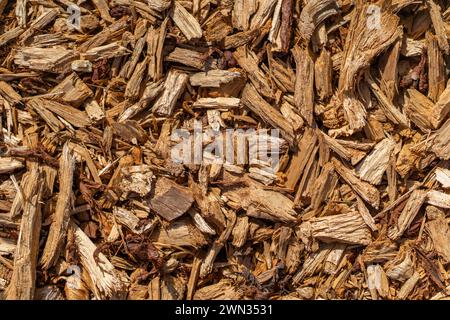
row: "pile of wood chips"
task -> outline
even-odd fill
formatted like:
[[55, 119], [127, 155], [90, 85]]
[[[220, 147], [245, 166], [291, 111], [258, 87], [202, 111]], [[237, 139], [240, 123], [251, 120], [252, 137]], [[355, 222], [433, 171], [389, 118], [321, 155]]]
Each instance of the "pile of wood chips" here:
[[[0, 106], [1, 110], [0, 205], [0, 297], [4, 299], [442, 299], [450, 297], [450, 45], [450, 3], [445, 0], [77, 0], [0, 0]], [[273, 173], [271, 159], [244, 163], [178, 163], [171, 156], [176, 141], [171, 136], [176, 128], [193, 132], [195, 123], [221, 133], [228, 129], [280, 130], [278, 170]]]

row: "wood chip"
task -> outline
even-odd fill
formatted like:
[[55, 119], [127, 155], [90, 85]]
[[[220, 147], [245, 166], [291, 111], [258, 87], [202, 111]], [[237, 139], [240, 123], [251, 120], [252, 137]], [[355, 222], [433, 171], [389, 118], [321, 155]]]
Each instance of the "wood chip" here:
[[171, 221], [183, 215], [190, 207], [194, 201], [192, 193], [187, 189], [166, 178], [161, 178], [156, 183], [154, 195], [150, 202], [152, 210], [165, 219]]
[[354, 213], [349, 213], [347, 214], [343, 214], [319, 218], [315, 218], [302, 224], [301, 228], [308, 230], [309, 229], [313, 237], [325, 242], [339, 242], [351, 244], [369, 245], [372, 241], [370, 231], [360, 214]]
[[195, 39], [202, 37], [202, 30], [200, 25], [196, 19], [180, 4], [176, 1], [172, 14], [172, 18], [180, 30], [185, 35], [188, 40]]

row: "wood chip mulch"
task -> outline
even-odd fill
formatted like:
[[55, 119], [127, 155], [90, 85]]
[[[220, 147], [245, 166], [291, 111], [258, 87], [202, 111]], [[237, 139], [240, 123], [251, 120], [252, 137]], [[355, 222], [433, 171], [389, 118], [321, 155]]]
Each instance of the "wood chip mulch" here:
[[[450, 2], [443, 0], [102, 0], [0, 0], [0, 299], [331, 299], [450, 299]], [[245, 146], [267, 156], [243, 162], [214, 162], [218, 145], [226, 140], [227, 132], [235, 132], [232, 142], [242, 138]], [[173, 132], [184, 132], [194, 137], [186, 145], [193, 146], [197, 127], [206, 139], [200, 141], [201, 162], [174, 161], [174, 149], [180, 145]], [[264, 150], [252, 135], [260, 137], [277, 149]], [[267, 134], [279, 129], [279, 137]], [[239, 154], [232, 143], [231, 154]]]

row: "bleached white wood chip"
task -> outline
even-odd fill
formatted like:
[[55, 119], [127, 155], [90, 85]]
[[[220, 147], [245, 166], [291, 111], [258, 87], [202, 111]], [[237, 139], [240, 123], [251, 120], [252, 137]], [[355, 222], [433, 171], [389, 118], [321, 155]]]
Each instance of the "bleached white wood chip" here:
[[429, 204], [442, 208], [446, 209], [450, 209], [450, 195], [436, 190], [431, 190], [427, 192], [426, 202]]
[[124, 299], [126, 296], [127, 288], [128, 284], [126, 279], [120, 274], [118, 272], [107, 258], [101, 253], [98, 254], [99, 263], [96, 262], [94, 258], [94, 253], [96, 249], [95, 245], [81, 229], [72, 222], [69, 227], [74, 234], [75, 242], [79, 254], [82, 267], [86, 269], [92, 281], [92, 289], [97, 299]]
[[372, 184], [378, 185], [381, 183], [383, 175], [387, 168], [389, 164], [390, 155], [393, 151], [395, 146], [395, 142], [390, 138], [386, 138], [377, 144], [373, 150], [358, 166], [356, 171], [358, 175], [361, 179], [366, 181]]
[[450, 188], [450, 170], [443, 168], [437, 168], [436, 171], [436, 180], [443, 185], [441, 186], [445, 188]]
[[155, 103], [153, 107], [154, 112], [158, 114], [167, 116], [171, 115], [174, 109], [176, 103], [183, 93], [186, 85], [190, 77], [186, 73], [173, 69], [171, 69], [168, 74], [164, 84], [164, 90], [161, 96]]

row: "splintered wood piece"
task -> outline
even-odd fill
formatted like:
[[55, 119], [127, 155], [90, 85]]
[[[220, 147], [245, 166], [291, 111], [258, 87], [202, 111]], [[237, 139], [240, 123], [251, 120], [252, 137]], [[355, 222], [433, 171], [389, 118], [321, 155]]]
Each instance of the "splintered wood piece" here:
[[402, 42], [399, 40], [393, 45], [392, 49], [387, 51], [382, 57], [380, 69], [381, 69], [382, 75], [380, 83], [381, 90], [387, 98], [389, 102], [393, 102], [395, 97], [398, 93], [398, 63], [402, 46]]
[[151, 236], [151, 240], [165, 245], [174, 246], [190, 247], [198, 249], [207, 244], [208, 244], [208, 240], [206, 236], [199, 230], [194, 226], [190, 219], [186, 218], [180, 218], [175, 221], [171, 222], [169, 226], [164, 228], [160, 228], [156, 230]]
[[91, 174], [93, 178], [96, 183], [102, 184], [102, 181], [99, 176], [98, 171], [87, 149], [81, 145], [73, 144], [74, 143], [69, 143], [71, 149], [85, 160]]
[[436, 176], [436, 180], [441, 183], [443, 188], [450, 188], [450, 170], [443, 168], [436, 168], [436, 173], [435, 171]]
[[4, 45], [18, 37], [23, 33], [25, 29], [22, 27], [18, 26], [18, 27], [13, 28], [5, 32], [1, 35], [0, 36], [0, 47], [4, 46]]
[[436, 130], [435, 136], [431, 149], [438, 157], [444, 160], [449, 160], [450, 158], [450, 119], [448, 119], [442, 126], [437, 132]]
[[299, 23], [298, 27], [302, 38], [309, 42], [314, 32], [319, 25], [327, 19], [332, 16], [338, 13], [338, 7], [336, 1], [332, 0], [313, 0], [306, 2], [306, 5], [302, 9], [300, 16]]
[[439, 97], [439, 98], [436, 104], [435, 104], [431, 113], [431, 122], [433, 126], [433, 127], [437, 129], [446, 118], [447, 116], [450, 112], [450, 80], [449, 80], [445, 89]]
[[196, 291], [196, 288], [199, 276], [200, 269], [202, 260], [200, 258], [196, 257], [195, 256], [193, 263], [193, 264], [189, 278], [187, 289], [186, 299], [188, 300], [192, 300]]
[[231, 35], [225, 37], [223, 41], [224, 45], [224, 48], [227, 49], [237, 48], [245, 45], [252, 41], [260, 32], [258, 29], [253, 29], [255, 30], [250, 30], [241, 32]]
[[250, 29], [253, 29], [262, 28], [272, 15], [274, 10], [277, 3], [277, 0], [258, 0], [258, 5], [256, 11], [252, 17], [250, 23]]
[[416, 271], [409, 279], [405, 281], [405, 282], [400, 289], [397, 294], [397, 298], [401, 300], [406, 299], [414, 289], [414, 288], [420, 279], [420, 273]]
[[427, 32], [426, 36], [427, 42], [428, 72], [428, 82], [429, 86], [428, 97], [434, 102], [436, 102], [444, 90], [446, 85], [446, 70], [443, 56], [439, 47], [438, 42], [439, 41], [437, 37], [431, 34], [431, 32]]
[[292, 51], [296, 64], [296, 75], [295, 88], [294, 101], [296, 107], [309, 125], [311, 126], [313, 121], [314, 103], [314, 63], [308, 50], [303, 50], [296, 46]]
[[271, 28], [268, 39], [273, 45], [272, 50], [286, 53], [288, 51], [290, 42], [292, 27], [293, 4], [293, 0], [277, 0], [273, 15]]
[[225, 244], [231, 234], [236, 222], [236, 214], [233, 212], [230, 213], [231, 217], [227, 222], [226, 228], [223, 231], [219, 238], [213, 243], [211, 247], [206, 254], [205, 258], [203, 259], [202, 264], [200, 268], [200, 275], [199, 273], [200, 278], [204, 278], [212, 272], [214, 262], [218, 254]]
[[59, 84], [48, 93], [53, 93], [59, 95], [64, 102], [75, 106], [79, 106], [88, 98], [93, 96], [93, 93], [89, 87], [78, 77], [76, 73], [72, 73], [67, 77]]
[[164, 84], [164, 90], [159, 99], [155, 103], [152, 110], [156, 113], [160, 115], [164, 115], [168, 116], [172, 114], [176, 103], [183, 93], [186, 85], [190, 77], [187, 74], [174, 69], [169, 71]]
[[50, 111], [46, 109], [45, 108], [42, 104], [45, 101], [37, 99], [33, 99], [28, 102], [27, 105], [28, 106], [32, 109], [46, 122], [50, 129], [54, 131], [55, 132], [57, 132], [65, 128], [65, 124], [56, 116]]
[[70, 70], [70, 66], [71, 62], [78, 59], [78, 54], [70, 50], [59, 48], [45, 48], [26, 47], [19, 49], [13, 60], [16, 64], [29, 69], [44, 71], [58, 73]]
[[114, 207], [113, 210], [114, 217], [115, 217], [117, 222], [127, 227], [135, 233], [140, 233], [138, 229], [138, 226], [140, 221], [138, 217], [131, 212], [123, 208], [118, 207]]
[[433, 128], [430, 116], [433, 110], [434, 106], [433, 102], [426, 97], [418, 91], [414, 89], [408, 89], [407, 93], [407, 97], [406, 112], [411, 121], [418, 126], [421, 130], [425, 132]]
[[190, 181], [190, 186], [194, 194], [195, 200], [200, 209], [200, 213], [205, 220], [218, 232], [220, 232], [225, 228], [226, 224], [226, 219], [222, 210], [221, 202], [219, 196], [211, 192], [204, 196], [200, 186]]
[[[164, 84], [161, 80], [155, 83], [148, 83], [146, 87], [142, 96], [142, 99], [123, 111], [123, 112], [118, 118], [118, 122], [124, 122], [128, 120], [133, 117], [140, 112], [149, 107], [150, 101], [154, 100], [164, 89]], [[86, 111], [89, 116], [89, 111], [86, 107]]]
[[263, 99], [252, 84], [247, 84], [244, 89], [241, 100], [243, 104], [260, 117], [266, 122], [276, 128], [280, 129], [283, 137], [292, 145], [294, 141], [294, 134], [293, 129], [291, 125], [283, 116], [278, 110], [273, 107]]
[[175, 24], [185, 36], [189, 40], [202, 38], [203, 33], [202, 29], [199, 23], [179, 2], [175, 2], [172, 14], [172, 18]]
[[294, 191], [297, 184], [300, 179], [304, 173], [305, 168], [312, 155], [317, 142], [317, 136], [313, 130], [308, 128], [300, 140], [297, 149], [292, 158], [289, 166], [286, 172], [286, 177], [285, 186], [290, 190]]
[[17, 0], [15, 11], [18, 22], [18, 24], [22, 27], [26, 26], [27, 22], [27, 0]]
[[431, 190], [427, 192], [426, 202], [428, 203], [437, 207], [438, 207], [446, 209], [450, 209], [450, 195], [447, 194], [436, 190]]
[[361, 180], [357, 177], [353, 171], [345, 166], [337, 159], [333, 158], [332, 161], [336, 171], [345, 182], [365, 201], [369, 204], [376, 209], [378, 209], [380, 202], [380, 194], [378, 190], [368, 183]]
[[166, 37], [167, 29], [168, 18], [166, 18], [162, 23], [159, 29], [153, 29], [153, 27], [150, 28], [147, 34], [147, 57], [149, 57], [149, 61], [148, 74], [154, 81], [160, 80], [163, 76], [163, 49], [165, 37]]
[[146, 74], [146, 71], [148, 63], [148, 57], [141, 62], [137, 65], [127, 84], [125, 91], [125, 97], [134, 100], [138, 97], [141, 88], [141, 84]]
[[195, 108], [218, 109], [226, 109], [237, 108], [241, 106], [241, 103], [239, 98], [228, 97], [220, 97], [218, 98], [200, 98], [196, 101], [193, 103], [192, 107]]
[[332, 83], [333, 79], [332, 57], [330, 52], [325, 48], [323, 48], [320, 54], [315, 63], [314, 71], [315, 75], [314, 78], [316, 91], [322, 101], [332, 96], [333, 92], [333, 87]]
[[3, 81], [0, 81], [0, 96], [4, 99], [10, 104], [13, 105], [21, 101], [22, 97], [7, 83]]
[[192, 193], [189, 189], [179, 185], [171, 180], [163, 177], [156, 182], [154, 194], [150, 200], [151, 208], [159, 215], [168, 221], [171, 221], [180, 217], [190, 208], [194, 200]]
[[36, 77], [37, 75], [37, 73], [33, 72], [19, 72], [15, 73], [8, 73], [0, 74], [0, 81], [11, 81], [15, 79], [18, 79], [30, 77]]
[[415, 57], [419, 56], [423, 53], [426, 46], [426, 41], [425, 39], [421, 40], [416, 40], [409, 37], [405, 37], [404, 36], [401, 50], [401, 54], [407, 57]]
[[249, 191], [250, 202], [247, 208], [247, 215], [251, 217], [267, 219], [273, 221], [278, 221], [286, 223], [295, 221], [294, 215], [297, 215], [293, 209], [293, 202], [288, 198], [276, 192], [256, 188]]
[[300, 205], [301, 206], [305, 205], [305, 204], [309, 203], [313, 191], [312, 187], [315, 180], [318, 176], [318, 162], [315, 160], [316, 156], [315, 156], [320, 146], [316, 146], [311, 157], [306, 165], [305, 172], [300, 181], [295, 197], [294, 201], [296, 206]]
[[293, 208], [295, 204], [289, 198], [277, 192], [266, 190], [253, 186], [253, 187], [233, 189], [231, 190], [225, 190], [223, 194], [227, 201], [236, 203], [235, 209], [243, 208], [243, 209], [247, 210], [247, 216], [265, 219], [272, 221], [288, 223], [295, 221], [296, 212]]
[[246, 242], [249, 230], [249, 224], [248, 217], [246, 216], [239, 216], [237, 219], [235, 227], [233, 228], [232, 235], [232, 245], [238, 248], [242, 247], [245, 243]]
[[153, 173], [148, 165], [143, 164], [139, 165], [123, 167], [121, 171], [121, 180], [119, 186], [122, 192], [121, 198], [125, 200], [127, 198], [131, 195], [138, 195], [143, 197], [150, 193], [152, 186], [151, 182], [153, 177]]
[[321, 173], [317, 179], [314, 183], [313, 192], [311, 199], [311, 205], [314, 210], [318, 210], [321, 205], [333, 191], [337, 183], [338, 178], [335, 173], [333, 165], [330, 163], [326, 163], [322, 169]]
[[212, 235], [216, 234], [215, 230], [209, 225], [199, 212], [195, 211], [192, 208], [188, 210], [188, 212], [192, 218], [195, 225], [200, 231], [206, 234]]
[[401, 213], [395, 226], [391, 227], [388, 232], [388, 236], [393, 240], [398, 240], [406, 230], [408, 228], [419, 211], [427, 196], [427, 192], [423, 190], [414, 190], [411, 194], [404, 208]]
[[1, 157], [0, 160], [0, 174], [3, 174], [12, 172], [18, 169], [20, 169], [24, 167], [24, 164], [20, 161], [16, 159], [9, 157]]
[[10, 283], [6, 291], [6, 300], [32, 300], [34, 297], [36, 274], [36, 268], [39, 250], [39, 238], [41, 227], [41, 200], [43, 192], [43, 186], [42, 181], [43, 175], [40, 167], [35, 163], [33, 163], [30, 173], [27, 186], [23, 191], [25, 198], [22, 205], [23, 211], [21, 221], [19, 238], [14, 256], [14, 267]]
[[70, 153], [69, 145], [65, 144], [63, 148], [62, 154], [59, 162], [60, 166], [59, 179], [59, 192], [52, 223], [50, 229], [40, 263], [41, 263], [44, 269], [48, 269], [54, 265], [61, 251], [68, 228], [70, 217], [72, 210], [74, 198], [72, 188], [74, 171], [75, 169], [75, 159]]
[[95, 99], [89, 99], [85, 102], [84, 106], [85, 110], [90, 120], [95, 123], [96, 122], [103, 120], [106, 116], [105, 112], [100, 106]]
[[241, 46], [232, 54], [238, 63], [247, 73], [248, 77], [259, 94], [260, 94], [264, 97], [269, 98], [273, 98], [273, 92], [268, 80], [265, 75], [263, 71], [259, 68], [258, 63], [257, 57], [254, 52], [249, 49], [245, 46]]
[[367, 245], [372, 242], [370, 231], [361, 215], [355, 212], [348, 213], [318, 218], [314, 218], [302, 224], [301, 228], [310, 229], [313, 237], [325, 242], [339, 242], [351, 244]]
[[127, 290], [128, 282], [113, 266], [103, 253], [98, 253], [98, 263], [94, 255], [96, 246], [82, 230], [71, 221], [69, 227], [69, 232], [73, 233], [74, 237], [74, 245], [76, 246], [80, 259], [81, 266], [85, 269], [89, 275], [91, 281], [90, 288], [97, 299], [125, 299]]
[[339, 91], [342, 96], [344, 112], [349, 125], [349, 129], [353, 131], [362, 128], [366, 122], [366, 112], [364, 107], [360, 101], [355, 97], [356, 83], [359, 76], [364, 69], [369, 66], [373, 59], [387, 48], [398, 39], [402, 34], [402, 28], [399, 24], [399, 18], [386, 6], [381, 7], [379, 26], [368, 27], [368, 21], [371, 21], [369, 3], [358, 1], [354, 10], [349, 28], [349, 33], [347, 37], [344, 52], [343, 63], [340, 74], [339, 81]]
[[118, 33], [123, 32], [129, 22], [129, 17], [123, 17], [109, 26], [103, 29], [102, 31], [91, 37], [86, 41], [79, 46], [79, 52], [85, 52], [93, 48], [100, 46], [109, 40], [110, 40], [112, 35]]
[[433, 243], [434, 249], [444, 260], [445, 265], [450, 262], [450, 228], [448, 223], [445, 219], [445, 216], [437, 216], [437, 218], [426, 223], [425, 227]]
[[8, 0], [0, 0], [0, 14], [2, 14], [8, 2]]
[[450, 52], [450, 47], [448, 42], [448, 38], [446, 29], [446, 25], [442, 16], [441, 9], [439, 5], [433, 0], [427, 0], [426, 3], [430, 11], [430, 15], [440, 48], [443, 51], [448, 55]]
[[55, 20], [59, 13], [57, 9], [51, 9], [44, 12], [33, 21], [30, 26], [19, 38], [23, 44], [28, 38], [30, 38], [36, 31], [40, 30]]
[[[29, 179], [30, 179], [30, 175], [28, 172], [23, 175], [20, 184], [20, 186], [15, 179], [16, 178], [11, 178], [12, 181], [17, 192], [15, 193], [13, 201], [10, 207], [9, 214], [9, 220], [10, 220], [18, 216], [23, 207], [23, 203], [25, 198], [24, 193], [29, 192], [28, 190], [32, 187], [32, 185]], [[14, 177], [13, 175], [10, 177]]]
[[[130, 79], [130, 78], [135, 70], [137, 64], [138, 64], [141, 53], [142, 53], [147, 40], [145, 36], [142, 36], [142, 37], [138, 39], [135, 46], [132, 54], [129, 61], [125, 65], [122, 69], [120, 73], [120, 75], [128, 79]], [[142, 26], [143, 28], [146, 26]]]
[[346, 142], [342, 140], [339, 141], [336, 139], [330, 137], [326, 134], [322, 132], [320, 132], [320, 134], [323, 138], [326, 145], [337, 154], [342, 158], [350, 162], [354, 165], [356, 164], [364, 157], [365, 153], [364, 154], [363, 152], [361, 157], [360, 152], [355, 152], [353, 151], [349, 148], [345, 148], [342, 144]]
[[[238, 300], [242, 298], [242, 294], [230, 281], [226, 280], [222, 280], [214, 284], [205, 286], [201, 288], [197, 289], [193, 297], [193, 300]], [[247, 1], [243, 0], [241, 1]]]
[[183, 48], [177, 47], [176, 46], [175, 50], [170, 53], [165, 59], [166, 61], [179, 63], [187, 66], [195, 68], [201, 70], [206, 70], [207, 59], [205, 59], [204, 54], [200, 52]]
[[243, 75], [239, 71], [219, 70], [209, 70], [211, 71], [197, 73], [190, 76], [190, 83], [192, 86], [207, 87], [214, 88], [218, 88], [225, 84], [229, 83], [235, 80], [242, 79]]
[[228, 12], [222, 12], [218, 11], [212, 14], [211, 14], [209, 18], [204, 22], [205, 26], [205, 32], [204, 32], [206, 40], [212, 42], [218, 42], [224, 39], [228, 35], [234, 31], [231, 25]]
[[292, 280], [294, 284], [301, 282], [305, 277], [313, 275], [317, 270], [321, 268], [321, 267], [332, 250], [332, 246], [326, 245], [318, 251], [308, 255], [305, 261], [297, 273], [293, 276]]
[[233, 27], [239, 30], [248, 30], [250, 27], [250, 18], [256, 11], [258, 4], [258, 0], [235, 0], [232, 13], [232, 19]]
[[379, 295], [383, 298], [387, 298], [389, 295], [389, 282], [385, 272], [381, 266], [377, 264], [378, 265], [369, 265], [367, 268], [367, 282], [368, 288], [371, 293], [373, 300], [377, 300], [377, 295]]
[[177, 277], [169, 275], [164, 275], [161, 282], [160, 287], [161, 300], [181, 300], [185, 293], [186, 279], [181, 277]]
[[171, 6], [171, 1], [169, 0], [152, 0], [152, 1], [147, 3], [150, 8], [159, 12], [161, 12], [167, 9]]
[[269, 66], [270, 70], [269, 72], [271, 77], [278, 87], [278, 88], [284, 92], [294, 93], [295, 89], [295, 75], [293, 70], [287, 65], [279, 59], [272, 56], [272, 53], [268, 52], [269, 58]]
[[59, 103], [55, 101], [49, 100], [47, 99], [35, 98], [36, 103], [40, 106], [50, 111], [58, 116], [72, 125], [76, 127], [85, 127], [91, 124], [89, 118], [85, 112], [79, 110], [68, 105]]
[[326, 259], [325, 263], [324, 264], [324, 271], [328, 274], [332, 275], [336, 274], [338, 268], [340, 263], [341, 262], [344, 255], [345, 250], [347, 246], [345, 244], [337, 243], [336, 244], [330, 252]]
[[110, 9], [106, 0], [92, 0], [93, 3], [99, 12], [103, 20], [110, 22], [113, 22], [114, 20], [111, 16], [109, 12], [110, 12]]
[[91, 48], [82, 54], [83, 58], [91, 61], [95, 61], [117, 57], [127, 55], [131, 53], [128, 49], [122, 46], [118, 42], [114, 42], [109, 44], [101, 46]]
[[370, 73], [366, 73], [366, 79], [371, 89], [375, 96], [378, 100], [380, 104], [379, 105], [381, 109], [389, 120], [396, 124], [399, 124], [408, 127], [408, 120], [405, 115], [401, 112], [383, 92], [371, 76]]
[[378, 185], [381, 183], [384, 173], [389, 165], [389, 161], [395, 146], [395, 142], [391, 138], [386, 138], [377, 144], [373, 150], [358, 166], [356, 172], [361, 179], [370, 183], [373, 185]]
[[[165, 7], [167, 8], [165, 3], [162, 7], [161, 5], [162, 1], [158, 0], [144, 3], [132, 0], [112, 0], [111, 3], [113, 5], [124, 6], [128, 6], [133, 9], [144, 18], [152, 24], [156, 24], [158, 16], [160, 16], [158, 12], [161, 8]], [[115, 8], [111, 9], [114, 10]]]
[[357, 208], [361, 216], [368, 227], [374, 232], [378, 231], [378, 227], [376, 225], [375, 220], [370, 213], [365, 204], [363, 200], [358, 196], [357, 197]]
[[290, 103], [284, 100], [280, 108], [280, 111], [282, 114], [288, 121], [292, 126], [294, 131], [296, 132], [300, 130], [304, 125], [304, 121], [302, 117], [297, 113], [294, 106]]

